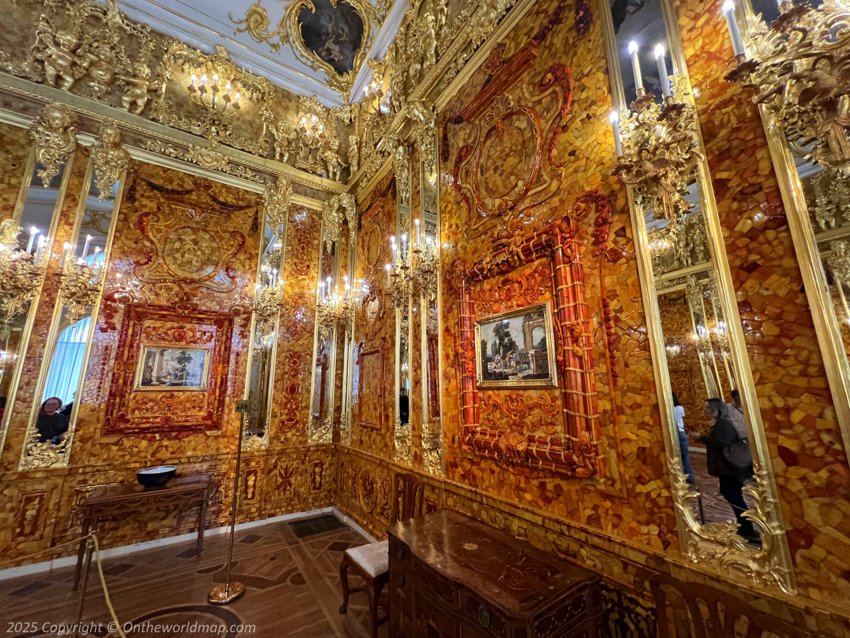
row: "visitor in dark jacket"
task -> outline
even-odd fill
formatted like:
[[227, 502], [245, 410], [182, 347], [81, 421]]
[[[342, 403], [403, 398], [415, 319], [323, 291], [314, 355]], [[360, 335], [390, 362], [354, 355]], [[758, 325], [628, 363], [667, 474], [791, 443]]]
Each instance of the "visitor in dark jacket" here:
[[744, 468], [735, 467], [726, 457], [724, 450], [741, 439], [729, 417], [726, 404], [719, 398], [709, 398], [705, 404], [705, 414], [711, 425], [706, 436], [700, 437], [706, 446], [708, 471], [710, 475], [717, 477], [719, 482], [719, 491], [732, 508], [738, 524], [738, 534], [750, 541], [761, 542], [751, 521], [742, 514], [749, 508], [743, 497], [742, 490], [746, 480], [753, 476], [753, 469], [751, 465]]

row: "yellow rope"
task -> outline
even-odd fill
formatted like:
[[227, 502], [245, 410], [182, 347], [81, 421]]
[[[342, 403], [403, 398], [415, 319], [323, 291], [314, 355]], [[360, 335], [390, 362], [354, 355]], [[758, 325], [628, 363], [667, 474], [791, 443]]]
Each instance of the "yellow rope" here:
[[100, 553], [99, 545], [95, 532], [91, 532], [85, 536], [82, 536], [70, 541], [64, 542], [47, 549], [20, 557], [0, 564], [0, 569], [10, 566], [24, 559], [29, 559], [50, 553], [56, 553], [62, 548], [66, 547], [78, 546], [81, 540], [92, 540], [95, 550], [95, 559], [105, 600], [110, 616], [115, 624], [117, 635], [121, 638], [127, 638], [118, 619], [110, 598], [103, 569]]
[[100, 556], [99, 544], [95, 532], [90, 532], [89, 537], [95, 546], [95, 557], [104, 597], [110, 616], [115, 624], [117, 633], [120, 638], [127, 638], [123, 631], [121, 623], [118, 619], [110, 598]]

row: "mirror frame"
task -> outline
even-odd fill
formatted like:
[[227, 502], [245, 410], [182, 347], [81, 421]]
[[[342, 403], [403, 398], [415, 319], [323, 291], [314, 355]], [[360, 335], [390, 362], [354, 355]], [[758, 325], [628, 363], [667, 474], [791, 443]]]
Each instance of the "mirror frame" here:
[[[701, 131], [699, 125], [695, 133], [699, 155], [696, 178], [703, 218], [711, 256], [710, 261], [717, 286], [718, 302], [727, 324], [730, 355], [738, 375], [742, 401], [749, 426], [755, 473], [752, 484], [745, 487], [744, 492], [752, 502], [748, 517], [759, 530], [763, 544], [760, 550], [749, 547], [734, 533], [738, 526], [735, 522], [702, 524], [696, 517], [695, 504], [700, 494], [690, 488], [683, 470], [671, 398], [672, 393], [662, 333], [655, 278], [643, 208], [635, 203], [632, 188], [626, 187], [635, 243], [636, 258], [647, 322], [647, 332], [652, 360], [673, 500], [682, 551], [691, 562], [707, 567], [724, 576], [731, 574], [749, 582], [791, 593], [796, 591], [793, 568], [775, 486], [769, 450], [764, 432], [744, 336], [735, 296]], [[622, 110], [626, 107], [609, 0], [599, 0], [612, 96], [616, 108]], [[659, 0], [674, 71], [682, 76], [686, 86], [691, 87], [675, 10], [670, 0]], [[680, 97], [693, 104], [693, 98], [689, 95]]]

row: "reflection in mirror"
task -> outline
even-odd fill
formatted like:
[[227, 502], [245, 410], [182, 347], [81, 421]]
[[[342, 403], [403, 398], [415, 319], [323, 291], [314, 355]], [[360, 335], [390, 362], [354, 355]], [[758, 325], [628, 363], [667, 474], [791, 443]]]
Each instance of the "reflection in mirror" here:
[[[745, 426], [740, 401], [733, 407], [733, 396], [739, 396], [729, 349], [728, 330], [715, 283], [718, 279], [702, 204], [704, 200], [694, 171], [674, 175], [675, 184], [653, 181], [653, 174], [639, 163], [630, 170], [640, 178], [645, 227], [656, 291], [661, 334], [672, 393], [668, 398], [677, 432], [677, 447], [690, 489], [696, 494], [694, 515], [700, 523], [728, 524], [740, 534], [742, 547], [756, 548], [762, 541], [749, 520], [741, 515], [748, 507], [742, 491], [754, 473], [748, 442], [751, 438]], [[669, 50], [662, 0], [629, 1], [613, 0], [610, 4], [620, 68], [629, 71], [622, 74], [622, 92], [633, 110], [646, 109], [634, 100], [642, 86], [648, 98], [659, 99], [667, 91], [661, 80], [667, 69], [667, 58], [644, 59], [657, 46], [659, 53]], [[647, 164], [644, 154], [654, 148], [650, 139], [655, 132], [634, 130], [632, 139], [623, 138], [623, 147], [638, 144], [638, 158]], [[731, 445], [740, 446], [748, 458], [736, 459], [737, 467], [725, 455]], [[623, 135], [632, 135], [632, 129], [627, 128]]]
[[65, 244], [61, 264], [62, 270], [59, 291], [59, 298], [53, 319], [45, 353], [46, 365], [39, 380], [38, 403], [34, 407], [27, 443], [21, 462], [21, 469], [56, 466], [66, 462], [78, 406], [76, 400], [83, 386], [85, 369], [94, 328], [93, 318], [98, 306], [100, 290], [106, 266], [106, 255], [112, 236], [120, 192], [120, 182], [115, 182], [105, 197], [101, 198], [89, 169], [87, 197], [81, 198], [81, 205], [71, 242]]
[[245, 399], [249, 402], [248, 422], [245, 434], [244, 446], [248, 450], [264, 447], [268, 440], [268, 422], [270, 414], [276, 344], [275, 336], [278, 326], [278, 312], [282, 289], [281, 270], [283, 250], [284, 230], [283, 225], [274, 228], [267, 219], [264, 225], [255, 292], [255, 302], [251, 338], [251, 346]]
[[320, 442], [331, 442], [333, 434], [334, 389], [335, 375], [337, 326], [341, 306], [349, 296], [351, 288], [346, 276], [341, 287], [334, 282], [334, 276], [338, 270], [337, 257], [337, 242], [323, 241], [319, 272], [316, 339], [314, 369], [313, 391], [311, 413], [311, 441]]
[[[410, 279], [401, 292], [396, 314], [396, 378], [395, 423], [394, 432], [396, 461], [405, 464], [410, 464], [412, 453], [412, 433], [410, 423], [410, 321], [411, 299]], [[405, 274], [410, 272], [412, 245], [415, 239], [408, 236], [407, 231], [411, 226], [409, 185], [407, 190], [399, 189], [397, 216], [397, 226], [400, 231], [400, 240], [393, 250], [399, 262], [404, 264]], [[404, 161], [396, 168], [405, 172], [401, 182], [410, 185], [410, 167], [409, 156], [405, 153]]]
[[40, 290], [54, 232], [57, 213], [64, 190], [63, 176], [67, 171], [68, 161], [45, 187], [36, 172], [39, 167], [33, 167], [29, 182], [23, 189], [16, 210], [19, 216], [5, 221], [0, 229], [0, 269], [4, 274], [3, 289], [0, 293], [0, 371], [0, 432], [5, 433], [8, 420], [11, 414], [16, 391], [34, 315], [34, 297]]
[[[433, 158], [424, 157], [420, 163], [421, 202], [422, 220], [416, 220], [416, 240], [418, 247], [416, 279], [418, 283], [419, 305], [422, 309], [421, 338], [420, 346], [422, 370], [422, 458], [425, 469], [434, 474], [442, 473], [442, 432], [440, 415], [439, 364], [439, 307], [438, 303], [439, 269], [439, 213], [437, 179], [436, 138], [433, 142]], [[425, 134], [436, 136], [434, 131]]]

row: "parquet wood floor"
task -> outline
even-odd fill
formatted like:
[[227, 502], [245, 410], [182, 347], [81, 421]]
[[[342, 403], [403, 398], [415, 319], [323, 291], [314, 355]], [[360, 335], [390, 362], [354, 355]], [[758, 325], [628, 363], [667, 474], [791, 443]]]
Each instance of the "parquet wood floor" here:
[[[338, 570], [344, 550], [367, 540], [329, 515], [303, 521], [267, 524], [236, 533], [232, 578], [246, 584], [246, 595], [228, 606], [217, 607], [206, 604], [207, 593], [214, 582], [223, 582], [227, 542], [226, 534], [207, 538], [202, 558], [195, 557], [193, 541], [103, 560], [110, 597], [121, 623], [149, 623], [126, 633], [127, 638], [200, 638], [225, 636], [229, 638], [362, 638], [368, 636], [365, 595], [353, 593], [347, 615], [337, 613], [341, 599]], [[73, 636], [73, 631], [62, 631], [75, 623], [79, 596], [71, 590], [73, 567], [0, 582], [0, 636], [30, 637]], [[119, 634], [109, 632], [110, 618], [93, 564], [83, 617], [89, 625], [80, 635], [111, 637]], [[232, 625], [254, 625], [235, 632]], [[386, 624], [379, 635], [386, 636]]]

